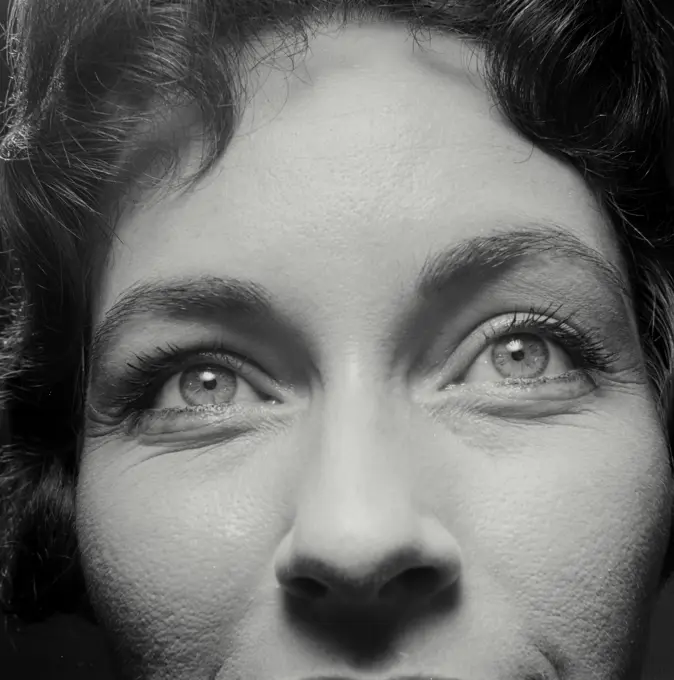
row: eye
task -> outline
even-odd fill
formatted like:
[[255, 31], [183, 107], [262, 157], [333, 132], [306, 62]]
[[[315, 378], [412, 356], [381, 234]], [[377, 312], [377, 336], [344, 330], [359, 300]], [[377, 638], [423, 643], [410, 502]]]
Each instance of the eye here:
[[[166, 381], [157, 392], [151, 408], [156, 410], [167, 409], [180, 409], [214, 405], [226, 405], [235, 403], [268, 402], [276, 400], [254, 387], [249, 380], [243, 377], [243, 367], [236, 369], [213, 362], [194, 364], [175, 374]], [[245, 372], [254, 379], [254, 370], [246, 368]]]
[[557, 344], [538, 334], [526, 332], [504, 334], [490, 339], [490, 343], [467, 370], [461, 382], [465, 383], [486, 382], [498, 382], [509, 379], [535, 379], [548, 375], [557, 375], [566, 373], [577, 368], [569, 357]]

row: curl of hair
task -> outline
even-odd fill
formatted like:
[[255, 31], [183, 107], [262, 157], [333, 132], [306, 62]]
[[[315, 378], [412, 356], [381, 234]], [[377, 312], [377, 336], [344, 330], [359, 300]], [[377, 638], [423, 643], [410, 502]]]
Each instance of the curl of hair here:
[[[74, 502], [86, 380], [90, 298], [98, 251], [113, 232], [116, 200], [159, 159], [165, 171], [152, 181], [178, 191], [201, 179], [225, 152], [246, 99], [246, 65], [281, 54], [292, 60], [305, 53], [312, 33], [322, 26], [384, 20], [404, 24], [418, 42], [431, 33], [449, 33], [484, 51], [484, 77], [494, 100], [515, 127], [536, 145], [575, 167], [595, 192], [613, 224], [629, 276], [644, 352], [664, 431], [670, 441], [674, 425], [674, 248], [671, 235], [673, 204], [664, 148], [670, 137], [674, 75], [674, 30], [666, 0], [612, 0], [602, 3], [555, 0], [15, 0], [10, 19], [7, 46], [12, 82], [6, 105], [8, 121], [0, 147], [0, 239], [12, 262], [5, 279], [9, 316], [4, 335], [17, 348], [3, 375], [5, 418], [11, 423], [0, 457], [0, 607], [28, 621], [87, 603], [74, 532]], [[181, 146], [165, 127], [177, 110], [187, 112], [183, 141], [197, 140], [203, 144], [202, 162], [194, 174], [178, 179]], [[667, 556], [663, 578], [674, 569], [674, 548]]]

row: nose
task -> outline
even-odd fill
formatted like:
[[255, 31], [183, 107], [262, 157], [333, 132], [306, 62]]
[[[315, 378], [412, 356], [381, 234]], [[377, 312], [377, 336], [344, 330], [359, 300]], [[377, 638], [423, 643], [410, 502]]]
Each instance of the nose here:
[[418, 454], [414, 445], [397, 436], [392, 426], [373, 427], [376, 418], [361, 410], [360, 416], [335, 414], [322, 433], [320, 445], [313, 450], [306, 481], [298, 492], [292, 524], [277, 548], [274, 560], [276, 578], [287, 594], [316, 604], [352, 607], [390, 605], [408, 605], [429, 600], [452, 585], [458, 579], [461, 569], [461, 552], [455, 537], [437, 516], [421, 509], [414, 499], [424, 490], [415, 490], [407, 464]]
[[451, 586], [459, 576], [461, 563], [459, 547], [453, 537], [435, 517], [417, 515], [402, 502], [393, 514], [385, 504], [363, 508], [361, 512], [349, 511], [344, 507], [324, 505], [319, 513], [302, 517], [283, 540], [276, 554], [275, 571], [278, 582], [290, 596], [326, 605], [356, 607], [407, 606], [427, 601]]

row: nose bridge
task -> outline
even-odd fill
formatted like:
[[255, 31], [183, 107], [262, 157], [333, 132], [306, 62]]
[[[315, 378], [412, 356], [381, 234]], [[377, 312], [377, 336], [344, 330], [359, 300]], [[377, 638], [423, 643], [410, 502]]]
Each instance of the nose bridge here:
[[322, 413], [312, 434], [313, 471], [310, 484], [304, 489], [303, 502], [315, 512], [329, 511], [336, 521], [376, 522], [391, 517], [391, 513], [404, 514], [412, 496], [411, 477], [407, 474], [409, 450], [405, 447], [406, 434], [404, 424], [408, 420], [386, 390], [372, 381], [364, 382], [353, 368], [341, 382], [326, 391]]

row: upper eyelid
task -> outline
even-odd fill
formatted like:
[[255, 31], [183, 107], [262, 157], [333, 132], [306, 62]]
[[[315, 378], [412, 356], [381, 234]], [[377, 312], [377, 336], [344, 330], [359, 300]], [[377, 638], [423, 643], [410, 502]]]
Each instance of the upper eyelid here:
[[570, 322], [571, 316], [567, 314], [564, 319], [557, 319], [550, 317], [546, 311], [529, 310], [525, 312], [520, 311], [512, 313], [501, 314], [477, 325], [466, 334], [465, 338], [469, 340], [477, 335], [486, 342], [490, 342], [502, 337], [506, 337], [512, 334], [525, 333], [539, 334], [555, 341], [554, 329], [561, 329], [569, 334], [575, 334], [580, 338], [590, 333], [574, 327]]
[[158, 378], [158, 382], [166, 382], [168, 378], [197, 366], [219, 365], [246, 379], [250, 374], [262, 374], [270, 382], [276, 382], [266, 371], [255, 362], [235, 352], [219, 350], [202, 350], [195, 352], [182, 352], [169, 360], [169, 364]]
[[492, 341], [501, 337], [507, 337], [508, 335], [528, 332], [529, 333], [542, 335], [553, 341], [559, 341], [555, 336], [554, 329], [559, 329], [582, 336], [584, 332], [577, 329], [570, 325], [569, 321], [556, 319], [548, 317], [541, 313], [537, 312], [524, 318], [518, 318], [515, 314], [503, 328], [494, 328], [492, 319], [487, 325], [490, 331], [484, 331], [484, 326], [479, 327], [484, 333], [485, 340]]

